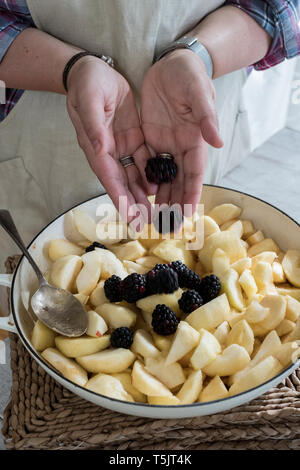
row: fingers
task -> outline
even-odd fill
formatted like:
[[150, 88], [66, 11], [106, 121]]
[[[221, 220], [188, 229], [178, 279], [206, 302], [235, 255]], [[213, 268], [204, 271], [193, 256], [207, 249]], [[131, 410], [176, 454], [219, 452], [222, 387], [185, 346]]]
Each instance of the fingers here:
[[202, 135], [205, 141], [209, 144], [216, 148], [220, 148], [224, 145], [219, 133], [218, 126], [217, 128], [215, 121], [215, 117], [214, 119], [210, 116], [205, 116], [205, 117], [201, 119], [200, 124]]
[[[185, 209], [185, 216], [191, 216], [195, 212], [197, 204], [199, 203], [201, 197], [202, 187], [205, 170], [207, 154], [207, 146], [203, 140], [203, 144], [199, 146], [195, 149], [188, 152], [184, 157], [184, 184], [183, 207]], [[188, 207], [184, 207], [186, 205], [191, 205], [191, 211], [188, 211]]]

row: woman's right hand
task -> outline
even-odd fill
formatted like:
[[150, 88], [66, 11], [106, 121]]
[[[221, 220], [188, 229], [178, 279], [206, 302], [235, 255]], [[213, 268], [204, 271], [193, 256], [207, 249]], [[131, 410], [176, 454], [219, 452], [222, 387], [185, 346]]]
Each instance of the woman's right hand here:
[[[68, 77], [67, 109], [76, 131], [78, 142], [84, 152], [91, 167], [111, 198], [115, 205], [119, 210], [119, 198], [125, 195], [128, 207], [135, 203], [144, 204], [149, 210], [150, 206], [147, 195], [155, 192], [156, 188], [147, 182], [144, 171], [149, 154], [144, 142], [144, 138], [133, 94], [128, 83], [123, 76], [100, 59], [90, 56], [86, 56], [79, 60], [72, 68]], [[134, 155], [136, 164], [124, 169], [119, 161], [120, 157]], [[128, 208], [126, 213], [121, 213], [121, 217], [128, 216]]]

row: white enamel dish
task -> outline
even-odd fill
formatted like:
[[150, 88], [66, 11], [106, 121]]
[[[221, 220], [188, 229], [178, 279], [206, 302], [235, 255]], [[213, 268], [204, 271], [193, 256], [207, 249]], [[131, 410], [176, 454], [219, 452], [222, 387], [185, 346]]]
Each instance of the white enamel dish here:
[[[18, 334], [24, 346], [41, 367], [59, 383], [75, 394], [102, 407], [126, 414], [152, 418], [167, 419], [193, 417], [212, 414], [224, 411], [243, 404], [261, 395], [280, 382], [294, 371], [300, 364], [300, 360], [288, 367], [274, 378], [259, 386], [237, 395], [227, 398], [209, 402], [174, 406], [151, 405], [139, 403], [126, 402], [106, 397], [95, 393], [75, 384], [64, 377], [47, 363], [42, 358], [34, 349], [30, 341], [32, 322], [24, 306], [28, 305], [31, 294], [36, 287], [36, 279], [33, 271], [26, 259], [22, 257], [13, 275], [0, 275], [0, 284], [11, 287], [11, 315], [7, 318], [0, 318], [0, 329], [8, 330]], [[286, 214], [269, 204], [252, 196], [236, 191], [216, 186], [204, 185], [202, 199], [206, 212], [216, 205], [227, 202], [234, 203], [243, 209], [243, 218], [252, 220], [257, 228], [262, 229], [266, 236], [273, 238], [283, 250], [292, 249], [300, 249], [300, 225]], [[43, 272], [49, 268], [50, 264], [46, 254], [48, 242], [52, 239], [64, 237], [64, 214], [62, 214], [41, 231], [34, 239], [29, 246], [29, 251]], [[103, 195], [84, 202], [77, 207], [95, 217], [97, 207], [102, 203], [112, 203], [107, 195]]]

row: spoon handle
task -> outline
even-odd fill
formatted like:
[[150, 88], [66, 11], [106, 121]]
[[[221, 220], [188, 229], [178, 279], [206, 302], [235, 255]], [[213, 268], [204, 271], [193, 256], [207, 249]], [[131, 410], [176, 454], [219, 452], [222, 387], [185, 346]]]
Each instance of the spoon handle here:
[[5, 210], [0, 210], [0, 224], [15, 242], [28, 260], [35, 272], [41, 285], [46, 283], [46, 281], [37, 265], [28, 251], [23, 242], [18, 232], [13, 220], [9, 211]]

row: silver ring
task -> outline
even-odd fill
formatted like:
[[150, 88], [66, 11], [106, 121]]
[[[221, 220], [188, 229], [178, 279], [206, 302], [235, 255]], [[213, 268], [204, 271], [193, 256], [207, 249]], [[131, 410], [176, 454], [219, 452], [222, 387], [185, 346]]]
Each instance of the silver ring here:
[[170, 159], [173, 159], [174, 158], [172, 154], [168, 153], [158, 153], [157, 156], [158, 157]]
[[133, 156], [129, 155], [130, 156], [124, 156], [119, 159], [119, 160], [121, 164], [124, 168], [128, 167], [132, 165], [135, 165], [135, 162]]

